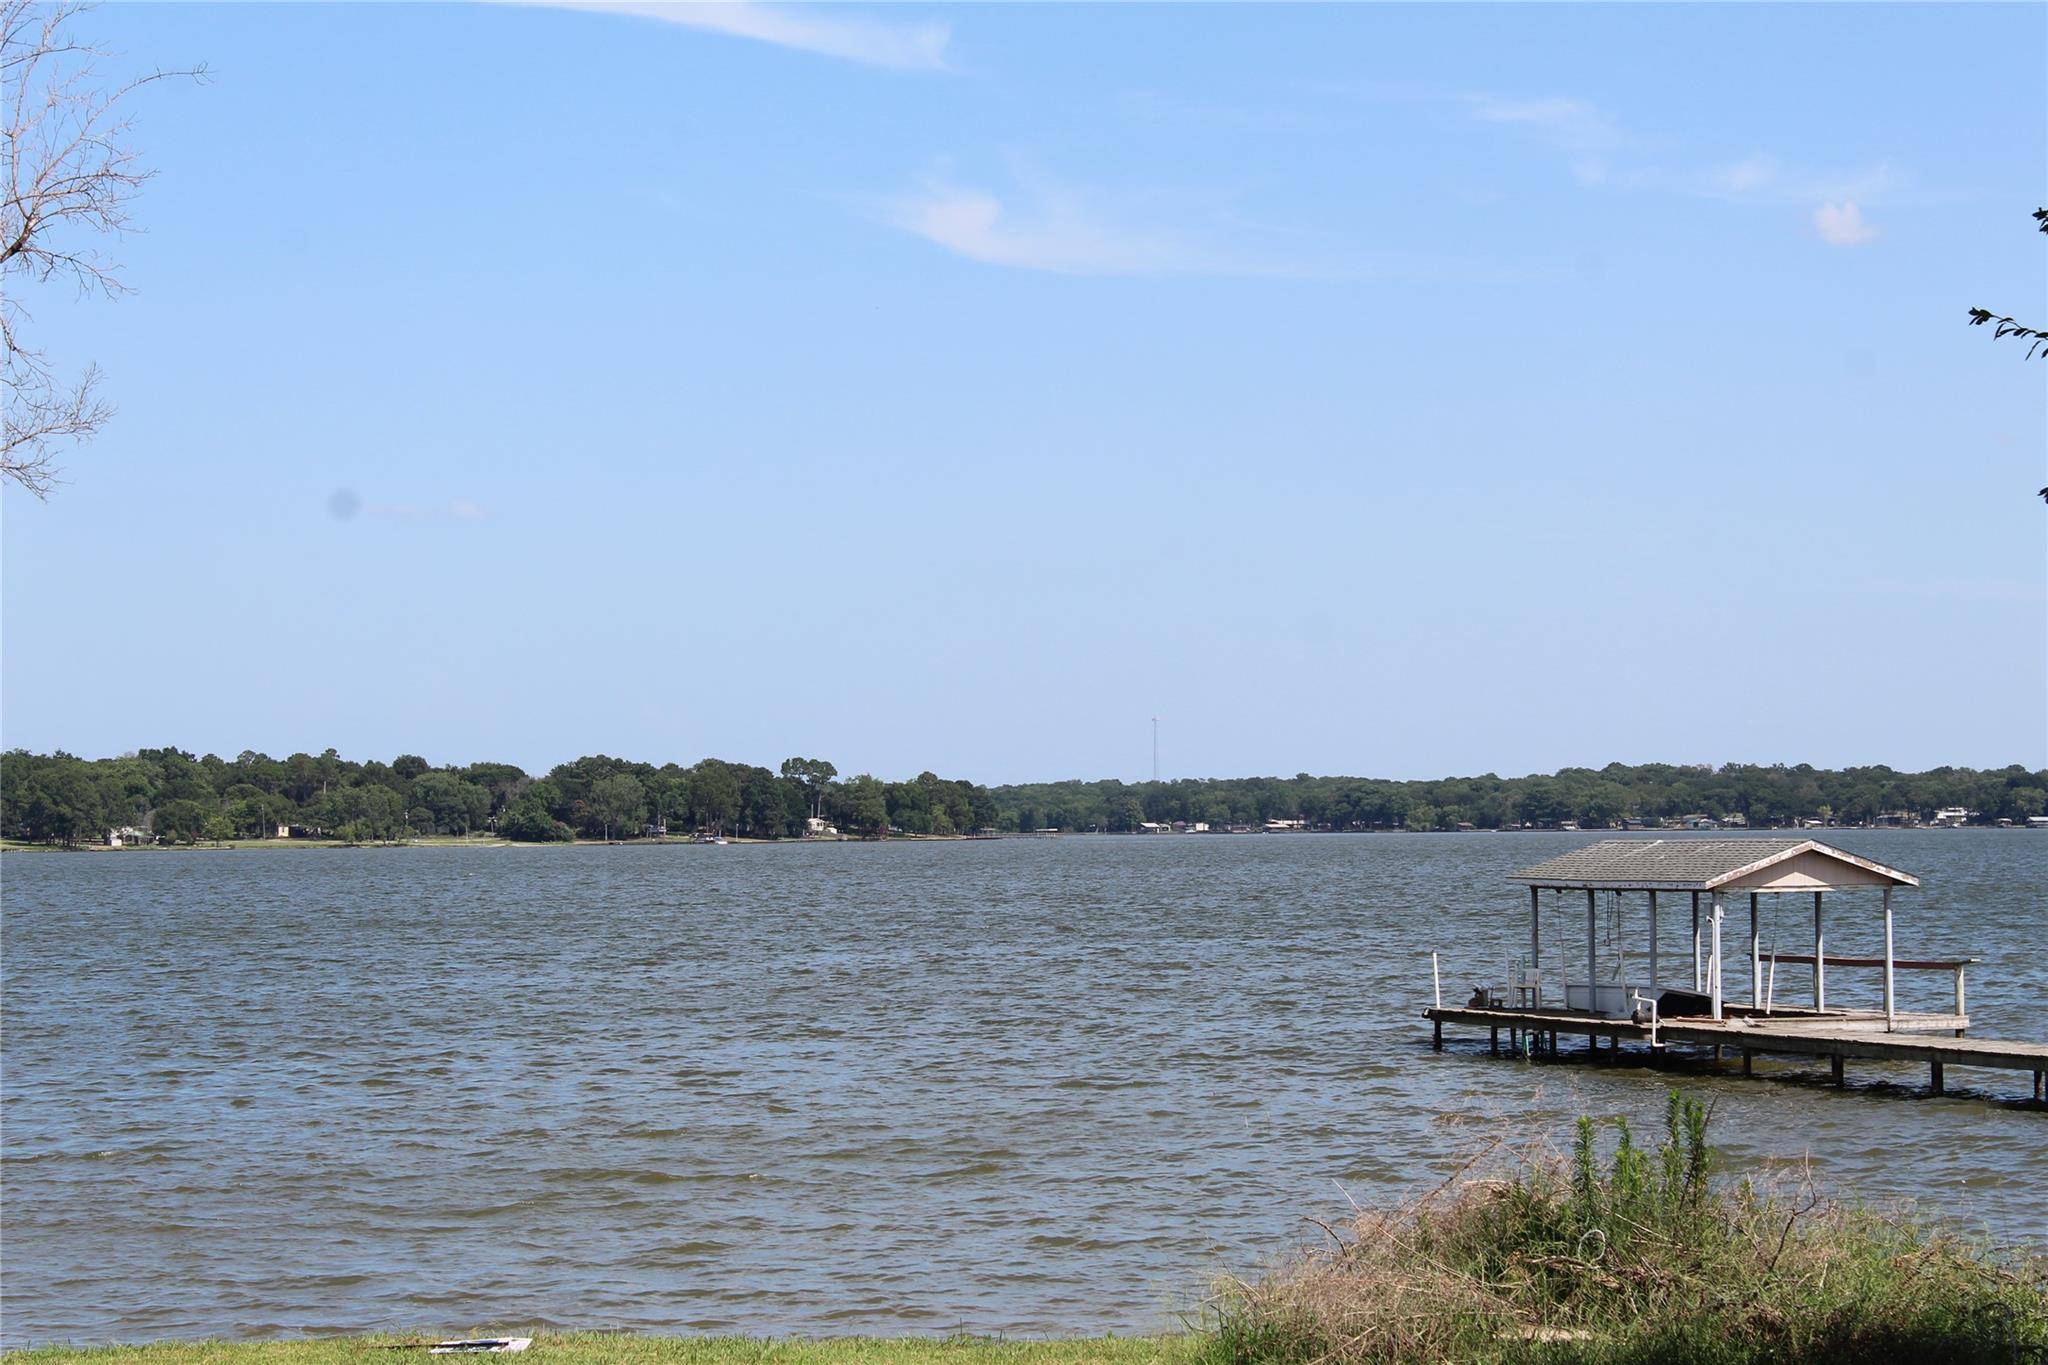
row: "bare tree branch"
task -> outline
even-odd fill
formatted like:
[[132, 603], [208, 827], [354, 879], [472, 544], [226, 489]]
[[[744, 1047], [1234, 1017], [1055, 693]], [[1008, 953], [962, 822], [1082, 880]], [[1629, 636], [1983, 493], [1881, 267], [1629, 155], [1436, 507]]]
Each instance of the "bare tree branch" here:
[[91, 438], [113, 413], [97, 392], [101, 373], [91, 365], [75, 383], [58, 379], [43, 353], [25, 343], [22, 329], [31, 318], [22, 299], [25, 284], [68, 280], [80, 294], [116, 296], [127, 291], [115, 264], [92, 246], [89, 238], [133, 230], [128, 207], [151, 176], [127, 142], [132, 122], [120, 107], [140, 87], [173, 77], [204, 79], [204, 68], [151, 71], [109, 88], [98, 81], [98, 65], [111, 54], [71, 38], [66, 25], [86, 7], [72, 1], [0, 0], [0, 118], [4, 118], [4, 202], [0, 202], [0, 347], [4, 347], [6, 406], [0, 474], [43, 499], [59, 480], [58, 456], [65, 448]]

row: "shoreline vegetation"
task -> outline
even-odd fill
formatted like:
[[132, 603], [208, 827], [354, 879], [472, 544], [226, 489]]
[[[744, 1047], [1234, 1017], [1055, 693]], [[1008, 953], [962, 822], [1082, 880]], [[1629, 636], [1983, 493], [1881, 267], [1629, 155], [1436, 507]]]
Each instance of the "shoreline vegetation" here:
[[250, 845], [307, 842], [353, 845], [435, 841], [613, 842], [706, 836], [758, 842], [814, 838], [973, 837], [992, 834], [1295, 831], [1322, 832], [1836, 827], [1937, 823], [2022, 826], [2048, 818], [2048, 770], [1942, 768], [1906, 774], [1882, 766], [1829, 770], [1802, 765], [1611, 765], [1510, 778], [1494, 775], [1414, 781], [1309, 775], [1126, 783], [1115, 779], [989, 786], [926, 772], [904, 782], [840, 773], [829, 761], [795, 757], [774, 769], [707, 758], [687, 767], [592, 755], [534, 775], [506, 762], [435, 767], [417, 755], [356, 762], [330, 750], [278, 759], [247, 750], [230, 760], [167, 747], [94, 760], [15, 749], [0, 754], [0, 838], [10, 846]]
[[[185, 842], [155, 841], [120, 844], [39, 842], [0, 837], [0, 854], [41, 853], [106, 854], [316, 850], [337, 851], [407, 850], [429, 848], [510, 849], [692, 846], [712, 841], [690, 835], [583, 838], [542, 842], [515, 840], [486, 831], [465, 835], [397, 835], [388, 839], [350, 840], [325, 836], [200, 839]], [[819, 843], [896, 843], [943, 844], [1050, 838], [1115, 840], [1138, 836], [1129, 831], [1045, 831], [960, 834], [913, 834], [900, 831], [871, 836], [838, 834], [816, 837], [770, 837], [723, 836], [716, 842], [731, 845], [791, 848]], [[1557, 833], [1558, 828], [1533, 826], [1465, 831], [1480, 834]], [[1447, 834], [1455, 831], [1362, 830], [1358, 831], [1293, 831], [1303, 834], [1355, 833], [1395, 834], [1406, 833]]]
[[[586, 1333], [536, 1333], [528, 1357], [571, 1365], [1075, 1365], [1567, 1365], [1857, 1365], [1870, 1361], [1941, 1361], [1951, 1365], [2041, 1365], [2048, 1360], [2048, 1257], [2033, 1249], [2001, 1250], [1934, 1224], [1834, 1200], [1803, 1180], [1770, 1189], [1719, 1175], [1703, 1106], [1673, 1090], [1657, 1147], [1639, 1146], [1625, 1121], [1579, 1119], [1572, 1151], [1483, 1149], [1437, 1189], [1398, 1207], [1362, 1210], [1339, 1227], [1312, 1220], [1323, 1238], [1254, 1281], [1225, 1277], [1178, 1335], [1012, 1341], [976, 1337], [765, 1339]], [[299, 1341], [163, 1343], [104, 1347], [45, 1346], [9, 1353], [25, 1365], [317, 1365], [391, 1358], [386, 1351], [423, 1347], [435, 1337], [384, 1335]]]

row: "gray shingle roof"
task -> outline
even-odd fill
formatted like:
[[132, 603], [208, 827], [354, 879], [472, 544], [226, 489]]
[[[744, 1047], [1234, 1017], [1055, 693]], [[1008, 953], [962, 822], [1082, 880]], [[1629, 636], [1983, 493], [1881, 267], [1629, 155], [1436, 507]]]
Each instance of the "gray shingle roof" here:
[[1891, 878], [1903, 885], [1917, 885], [1916, 878], [1811, 839], [1794, 837], [1745, 837], [1718, 839], [1613, 839], [1600, 841], [1512, 874], [1511, 880], [1544, 886], [1710, 890], [1761, 864], [1777, 862], [1809, 850]]

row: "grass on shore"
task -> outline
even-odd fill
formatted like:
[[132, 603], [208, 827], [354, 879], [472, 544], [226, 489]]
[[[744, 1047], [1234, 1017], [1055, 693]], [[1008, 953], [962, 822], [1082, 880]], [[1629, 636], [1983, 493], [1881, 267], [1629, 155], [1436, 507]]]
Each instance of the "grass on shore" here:
[[1636, 1146], [1624, 1122], [1603, 1165], [1592, 1121], [1582, 1119], [1571, 1159], [1526, 1160], [1508, 1180], [1461, 1179], [1401, 1210], [1361, 1213], [1350, 1227], [1330, 1230], [1330, 1243], [1256, 1283], [1232, 1282], [1215, 1299], [1201, 1350], [1208, 1365], [1361, 1365], [1365, 1362], [1583, 1362], [1587, 1365], [1748, 1365], [1753, 1362], [1849, 1365], [1891, 1361], [1976, 1365], [2048, 1362], [2048, 1259], [2032, 1252], [2000, 1254], [1941, 1230], [1826, 1200], [1809, 1187], [1778, 1193], [1710, 1179], [1713, 1158], [1700, 1105], [1672, 1093], [1663, 1144], [1654, 1151]]
[[[1101, 1338], [1019, 1341], [980, 1338], [922, 1339], [835, 1338], [823, 1340], [666, 1337], [592, 1333], [541, 1334], [523, 1356], [475, 1358], [533, 1361], [533, 1365], [792, 1365], [1195, 1365], [1191, 1338]], [[301, 1341], [241, 1343], [168, 1343], [145, 1346], [94, 1348], [55, 1347], [10, 1353], [8, 1359], [21, 1365], [310, 1365], [390, 1365], [430, 1359], [424, 1353], [391, 1349], [427, 1338], [382, 1336]]]

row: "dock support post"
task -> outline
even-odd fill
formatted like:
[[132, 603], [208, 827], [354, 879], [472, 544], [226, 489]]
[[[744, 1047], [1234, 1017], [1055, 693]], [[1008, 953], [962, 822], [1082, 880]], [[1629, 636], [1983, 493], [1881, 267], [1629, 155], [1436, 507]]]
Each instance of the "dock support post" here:
[[1959, 1023], [1967, 1013], [1965, 987], [1965, 966], [1959, 962], [1954, 969], [1954, 1012], [1958, 1019], [1959, 1025], [1954, 1031], [1956, 1037], [1964, 1036], [1966, 1029]]
[[1895, 1030], [1894, 956], [1893, 937], [1892, 890], [1888, 884], [1882, 891], [1884, 942], [1884, 967], [1883, 996], [1887, 1033]]
[[1845, 1085], [1843, 1056], [1838, 1053], [1830, 1056], [1830, 1064], [1833, 1082], [1836, 1087], [1840, 1088]]
[[1934, 1093], [1944, 1093], [1944, 1081], [1943, 1064], [1939, 1061], [1930, 1061], [1931, 1077], [1931, 1088]]
[[1719, 1021], [1723, 1019], [1723, 986], [1721, 933], [1723, 920], [1723, 894], [1716, 890], [1711, 896], [1711, 957], [1709, 962], [1711, 1013], [1713, 1019]]
[[1490, 1028], [1490, 1050], [1492, 1055], [1497, 1057], [1500, 1051], [1499, 1042], [1499, 1029], [1497, 1025]]
[[1745, 1048], [1742, 1051], [1742, 1069], [1745, 1076], [1753, 1075], [1753, 1054], [1751, 1049]]
[[1700, 923], [1700, 893], [1696, 891], [1691, 893], [1691, 933], [1693, 976], [1693, 988], [1696, 992], [1703, 989], [1702, 946]]
[[1532, 1006], [1541, 1008], [1540, 941], [1540, 888], [1532, 886], [1530, 890], [1531, 900], [1531, 947], [1530, 968], [1532, 975], [1532, 989], [1531, 1000]]
[[1659, 979], [1658, 938], [1658, 893], [1652, 889], [1648, 894], [1649, 928], [1649, 975], [1650, 983], [1653, 993], [1658, 989]]
[[1815, 891], [1813, 902], [1814, 1001], [1816, 1012], [1823, 1012], [1826, 1007], [1822, 892]]
[[2038, 1103], [2048, 1099], [2048, 1070], [2037, 1070], [2033, 1073], [2034, 1087], [2034, 1100]]
[[1759, 1008], [1762, 1003], [1762, 973], [1760, 955], [1759, 914], [1759, 893], [1751, 892], [1749, 898], [1749, 953], [1751, 972], [1751, 1008]]
[[1597, 917], [1596, 892], [1589, 888], [1586, 892], [1587, 999], [1587, 1014], [1597, 1014]]
[[1433, 1043], [1433, 1050], [1440, 1052], [1442, 1048], [1443, 1030], [1442, 1020], [1437, 1018], [1434, 1022]]

